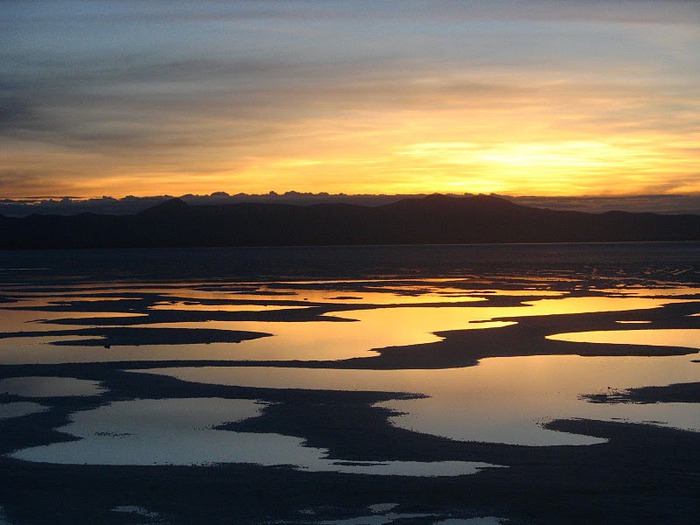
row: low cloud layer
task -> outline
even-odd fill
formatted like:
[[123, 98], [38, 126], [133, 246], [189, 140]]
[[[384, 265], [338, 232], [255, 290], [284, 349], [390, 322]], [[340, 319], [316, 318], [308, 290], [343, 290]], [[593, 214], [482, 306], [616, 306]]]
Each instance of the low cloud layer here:
[[[700, 195], [648, 195], [624, 197], [522, 197], [503, 196], [508, 200], [526, 206], [593, 213], [603, 213], [608, 211], [651, 212], [661, 214], [700, 214]], [[75, 215], [81, 213], [90, 213], [114, 215], [126, 215], [135, 214], [173, 198], [170, 194], [161, 196], [139, 197], [131, 196], [119, 199], [108, 197], [93, 199], [81, 199], [73, 197], [66, 197], [59, 199], [48, 199], [38, 198], [18, 200], [6, 199], [0, 201], [0, 214], [9, 217], [23, 217], [33, 214]], [[295, 192], [258, 194], [242, 194], [230, 195], [224, 192], [217, 192], [210, 195], [200, 195], [186, 194], [178, 197], [191, 205], [219, 205], [254, 202], [265, 203], [282, 203], [296, 205], [307, 205], [323, 203], [342, 203], [366, 206], [377, 206], [391, 203], [408, 197], [422, 197], [426, 195], [357, 195]]]

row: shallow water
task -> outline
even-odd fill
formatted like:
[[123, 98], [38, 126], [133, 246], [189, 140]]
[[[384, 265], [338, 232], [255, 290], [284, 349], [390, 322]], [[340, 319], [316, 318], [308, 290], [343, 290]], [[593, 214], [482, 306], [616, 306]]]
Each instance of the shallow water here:
[[59, 430], [81, 438], [77, 441], [30, 448], [14, 453], [12, 457], [30, 461], [66, 464], [123, 465], [201, 465], [221, 463], [254, 463], [269, 466], [289, 465], [308, 471], [328, 471], [359, 474], [421, 476], [451, 476], [477, 473], [479, 469], [490, 466], [484, 463], [456, 461], [427, 462], [398, 461], [347, 463], [327, 458], [324, 450], [305, 446], [302, 439], [285, 435], [236, 432], [213, 429], [217, 425], [258, 416], [263, 405], [254, 401], [239, 399], [190, 399], [140, 400], [117, 402], [96, 409], [73, 414], [71, 423]]
[[[27, 325], [36, 337], [30, 338], [8, 337], [0, 338], [0, 364], [127, 361], [138, 360], [333, 360], [372, 356], [372, 349], [433, 342], [442, 339], [433, 332], [473, 329], [490, 329], [511, 325], [520, 317], [652, 309], [663, 305], [684, 302], [679, 299], [632, 297], [548, 297], [545, 293], [545, 298], [525, 301], [520, 306], [465, 306], [461, 305], [437, 306], [403, 306], [331, 312], [324, 321], [211, 321], [135, 324], [130, 328], [163, 328], [210, 329], [268, 333], [274, 336], [235, 343], [182, 344], [175, 340], [167, 345], [112, 346], [108, 349], [76, 346], [65, 343], [85, 338], [77, 335], [42, 337], [42, 330], [63, 330], [89, 327], [81, 326], [56, 326], [27, 322], [41, 317], [44, 312], [24, 312], [7, 317], [3, 323], [5, 331], [26, 331]], [[110, 312], [91, 312], [90, 317], [110, 319]], [[70, 312], [66, 319], [83, 318], [86, 313]], [[133, 316], [140, 314], [118, 313], [112, 317]], [[157, 304], [158, 310], [167, 309], [164, 305]], [[61, 318], [52, 311], [52, 319]], [[63, 346], [54, 346], [54, 342], [61, 342]], [[360, 297], [363, 292], [352, 292]], [[191, 311], [198, 311], [195, 304]], [[479, 297], [471, 299], [481, 302]]]
[[9, 403], [0, 403], [0, 420], [3, 419], [18, 417], [44, 411], [47, 408], [37, 403], [29, 402], [11, 402]]
[[675, 346], [700, 349], [700, 329], [655, 329], [651, 330], [641, 329], [639, 330], [618, 330], [566, 333], [550, 335], [548, 339], [573, 342], [615, 344], [661, 346]]
[[381, 404], [402, 414], [392, 419], [392, 423], [403, 428], [464, 441], [477, 441], [529, 445], [580, 445], [600, 443], [601, 439], [546, 430], [540, 424], [554, 419], [575, 417], [608, 420], [624, 419], [632, 422], [657, 421], [670, 426], [700, 431], [700, 412], [692, 404], [592, 404], [580, 399], [581, 395], [654, 384], [659, 385], [697, 380], [699, 371], [688, 356], [660, 357], [614, 357], [532, 356], [525, 357], [483, 359], [479, 366], [441, 370], [345, 370], [259, 367], [212, 367], [157, 369], [148, 371], [195, 382], [255, 387], [336, 390], [386, 391], [425, 394], [428, 398], [392, 401]]
[[106, 390], [97, 382], [77, 379], [73, 378], [53, 377], [15, 377], [2, 380], [0, 380], [0, 394], [5, 393], [29, 398], [48, 397], [94, 396], [102, 393]]
[[[700, 244], [681, 245], [633, 245], [465, 247], [371, 247], [320, 249], [161, 250], [0, 253], [0, 300], [15, 301], [0, 304], [0, 364], [49, 364], [124, 361], [334, 360], [376, 356], [375, 349], [441, 341], [436, 332], [475, 329], [489, 335], [535, 315], [551, 321], [550, 341], [698, 347], [700, 326], [688, 324], [699, 314], [674, 319], [686, 328], [656, 328], [650, 322], [659, 307], [700, 301], [696, 265], [700, 258]], [[636, 387], [698, 381], [700, 371], [693, 355], [667, 357], [612, 357], [534, 356], [482, 359], [477, 366], [436, 370], [349, 370], [272, 367], [190, 367], [149, 370], [193, 382], [254, 387], [423, 393], [424, 398], [387, 401], [380, 405], [397, 411], [390, 423], [399, 427], [458, 440], [533, 445], [585, 445], [600, 443], [601, 439], [547, 430], [541, 424], [559, 418], [583, 418], [650, 423], [700, 432], [700, 415], [695, 404], [663, 403], [642, 405], [589, 403], [580, 396]], [[14, 456], [39, 461], [108, 464], [203, 464], [221, 462], [249, 462], [267, 465], [289, 464], [301, 469], [369, 474], [446, 475], [474, 472], [484, 465], [465, 462], [393, 462], [352, 465], [328, 460], [325, 450], [306, 447], [301, 439], [278, 434], [250, 434], [212, 429], [223, 422], [255, 417], [261, 406], [251, 400], [217, 399], [131, 399], [72, 414], [73, 422], [59, 430], [81, 437], [78, 441], [20, 450]], [[175, 338], [167, 344], [84, 347], [78, 343], [101, 336], [60, 333], [100, 327], [207, 329], [261, 332], [272, 336], [235, 343], [183, 344]], [[0, 391], [30, 397], [103, 394], [96, 383], [63, 377], [61, 389], [54, 379], [34, 376], [0, 381]], [[619, 311], [609, 319], [619, 330], [588, 328], [579, 332], [557, 331], [557, 316]], [[4, 403], [10, 417], [44, 408], [26, 403]], [[539, 338], [521, 342], [535, 354]], [[170, 313], [179, 317], [155, 317]]]

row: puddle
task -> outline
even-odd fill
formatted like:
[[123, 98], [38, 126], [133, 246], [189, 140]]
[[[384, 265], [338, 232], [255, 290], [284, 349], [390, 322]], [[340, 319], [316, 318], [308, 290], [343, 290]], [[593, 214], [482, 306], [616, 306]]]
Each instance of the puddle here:
[[102, 394], [106, 391], [98, 382], [72, 378], [54, 377], [17, 377], [0, 380], [0, 393], [6, 393], [30, 398], [53, 397], [90, 396]]
[[44, 411], [46, 408], [40, 404], [29, 402], [12, 402], [10, 403], [0, 403], [0, 419], [5, 419], [23, 416]]
[[8, 331], [35, 332], [39, 333], [52, 330], [66, 330], [72, 327], [87, 328], [83, 325], [59, 324], [51, 322], [58, 319], [102, 319], [136, 317], [146, 317], [146, 314], [121, 312], [79, 312], [57, 311], [53, 312], [12, 309], [0, 309], [0, 316], [2, 316], [2, 331]]
[[[222, 329], [269, 333], [274, 336], [244, 342], [236, 345], [215, 343], [202, 348], [193, 348], [192, 359], [261, 360], [333, 360], [373, 356], [371, 349], [434, 342], [442, 339], [433, 332], [473, 329], [491, 329], [508, 326], [514, 322], [494, 319], [534, 316], [652, 308], [674, 301], [655, 299], [589, 297], [573, 297], [558, 299], [545, 299], [527, 302], [525, 306], [501, 307], [446, 306], [440, 307], [409, 306], [346, 311], [332, 314], [348, 321], [292, 322], [233, 321], [214, 321], [195, 323], [169, 323], [149, 325], [154, 328], [199, 328]], [[172, 355], [166, 344], [154, 348], [160, 356]], [[131, 351], [133, 356], [133, 348], [126, 347], [115, 351], [115, 355]]]
[[181, 399], [141, 400], [117, 402], [92, 410], [74, 413], [71, 417], [72, 423], [57, 430], [82, 438], [80, 440], [24, 449], [10, 455], [28, 461], [67, 464], [122, 465], [208, 465], [220, 463], [250, 463], [268, 466], [288, 465], [304, 470], [363, 474], [421, 476], [452, 476], [477, 473], [482, 468], [493, 466], [483, 463], [455, 461], [431, 462], [397, 461], [375, 462], [346, 462], [325, 458], [326, 450], [304, 446], [303, 439], [276, 434], [246, 433], [212, 429], [213, 426], [257, 416], [264, 405], [250, 400], [210, 398], [206, 399]]
[[296, 306], [269, 304], [207, 304], [184, 302], [174, 302], [172, 303], [160, 303], [153, 305], [148, 309], [152, 310], [181, 311], [212, 312], [258, 312], [305, 309], [309, 307], [305, 306]]
[[541, 423], [558, 418], [582, 418], [612, 420], [617, 417], [632, 421], [661, 421], [670, 426], [700, 431], [700, 418], [694, 404], [673, 403], [640, 405], [622, 404], [612, 405], [588, 403], [580, 399], [581, 395], [616, 389], [697, 381], [697, 371], [691, 362], [694, 356], [637, 357], [525, 356], [521, 357], [484, 359], [478, 366], [458, 369], [428, 370], [355, 370], [258, 367], [212, 367], [153, 369], [146, 373], [158, 373], [193, 382], [251, 387], [329, 390], [405, 392], [427, 394], [428, 398], [390, 401], [380, 404], [405, 415], [391, 418], [393, 424], [403, 428], [464, 441], [480, 441], [538, 446], [553, 445], [585, 445], [604, 442], [602, 439], [547, 430]]
[[[330, 314], [346, 321], [310, 321], [306, 322], [262, 321], [214, 321], [133, 325], [133, 327], [197, 329], [215, 329], [269, 333], [274, 336], [236, 343], [135, 345], [105, 348], [89, 348], [68, 345], [58, 347], [49, 343], [81, 340], [81, 336], [54, 336], [48, 338], [40, 334], [50, 325], [28, 322], [47, 315], [41, 312], [13, 312], [16, 317], [3, 319], [3, 330], [8, 331], [35, 331], [38, 337], [24, 338], [0, 338], [0, 363], [6, 364], [156, 360], [330, 360], [372, 356], [371, 349], [434, 342], [441, 339], [433, 332], [473, 329], [496, 329], [513, 323], [509, 319], [520, 317], [654, 308], [666, 304], [684, 301], [673, 299], [634, 297], [550, 297], [561, 292], [518, 290], [544, 298], [511, 307], [495, 307], [473, 304], [447, 304], [454, 300], [480, 301], [495, 290], [462, 290], [448, 286], [443, 291], [432, 283], [422, 295], [399, 295], [385, 291], [305, 290], [287, 290], [312, 301], [322, 301], [334, 297], [354, 297], [361, 303], [380, 303], [379, 298], [406, 301], [423, 301], [436, 295], [448, 302], [440, 306], [413, 306], [407, 305], [346, 311]], [[177, 299], [175, 307], [194, 311], [211, 308], [220, 309], [227, 305], [190, 305]], [[190, 295], [194, 298], [210, 295], [200, 290], [184, 288], [170, 291], [178, 297]], [[228, 305], [231, 309], [259, 309], [261, 305]], [[217, 292], [211, 294], [219, 297], [236, 295]], [[105, 311], [88, 315], [110, 316]], [[517, 295], [516, 291], [507, 290], [500, 293]], [[75, 312], [76, 319], [87, 314]], [[269, 304], [270, 309], [285, 308]], [[167, 308], [173, 305], [161, 305], [157, 308]], [[65, 311], [56, 317], [66, 317]]]
[[619, 330], [597, 331], [555, 334], [547, 337], [548, 339], [571, 342], [592, 343], [661, 346], [673, 346], [700, 349], [700, 329], [640, 329], [636, 330]]

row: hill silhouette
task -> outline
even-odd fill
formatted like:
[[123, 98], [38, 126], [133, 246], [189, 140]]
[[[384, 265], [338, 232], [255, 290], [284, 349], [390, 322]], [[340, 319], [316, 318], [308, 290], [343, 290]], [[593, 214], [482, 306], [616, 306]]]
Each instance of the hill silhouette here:
[[482, 195], [457, 197], [436, 194], [419, 198], [409, 198], [389, 204], [374, 207], [339, 203], [324, 203], [303, 206], [271, 203], [246, 203], [223, 205], [190, 205], [179, 199], [171, 199], [134, 215], [121, 216], [86, 213], [72, 216], [34, 215], [22, 218], [0, 217], [0, 249], [163, 247], [329, 245], [575, 242], [678, 241], [700, 240], [700, 215], [660, 215], [649, 213], [608, 212], [600, 214], [555, 210], [522, 206], [499, 197]]

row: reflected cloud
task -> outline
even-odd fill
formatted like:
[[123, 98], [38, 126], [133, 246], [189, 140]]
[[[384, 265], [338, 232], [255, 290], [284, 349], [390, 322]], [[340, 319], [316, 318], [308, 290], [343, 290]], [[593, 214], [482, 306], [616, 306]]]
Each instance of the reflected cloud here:
[[165, 303], [153, 305], [150, 309], [153, 310], [200, 312], [215, 312], [219, 311], [232, 312], [255, 312], [274, 311], [296, 309], [303, 309], [308, 308], [303, 306], [270, 305], [248, 304], [203, 304], [187, 302], [175, 302], [173, 303]]
[[4, 393], [29, 398], [56, 397], [89, 396], [99, 395], [107, 391], [99, 382], [72, 378], [56, 377], [14, 377], [0, 380], [0, 394]]
[[[546, 337], [547, 339], [572, 342], [630, 345], [674, 346], [700, 349], [700, 329], [638, 329], [634, 330], [612, 330], [554, 334]], [[636, 323], [645, 323], [643, 320]]]
[[[83, 305], [88, 311], [35, 312], [12, 308], [4, 321], [5, 334], [0, 339], [0, 361], [7, 363], [103, 362], [110, 361], [189, 359], [270, 361], [283, 360], [332, 360], [373, 357], [375, 349], [438, 342], [443, 338], [435, 333], [459, 330], [497, 330], [517, 323], [518, 318], [650, 309], [685, 301], [673, 298], [681, 289], [667, 289], [669, 298], [662, 294], [657, 299], [654, 292], [625, 295], [570, 297], [560, 291], [531, 289], [501, 290], [494, 288], [472, 289], [455, 285], [455, 280], [446, 279], [410, 283], [390, 281], [303, 281], [282, 283], [234, 284], [228, 290], [217, 286], [163, 288], [131, 289], [131, 294], [146, 294], [155, 299], [135, 301], [143, 311], [195, 313], [206, 316], [174, 322], [157, 322], [137, 312], [109, 313], [105, 308], [123, 309], [119, 300], [108, 300], [100, 304], [100, 296], [90, 296]], [[66, 322], [51, 336], [45, 336], [53, 319], [107, 318], [143, 316], [144, 322], [135, 321], [124, 326], [108, 322], [93, 329], [80, 325], [74, 335], [62, 335]], [[326, 305], [330, 310], [323, 316], [299, 320], [286, 314], [303, 310], [313, 305]], [[29, 298], [25, 305], [37, 307], [57, 305], [55, 291], [40, 298]], [[489, 306], [485, 298], [528, 298], [515, 306]], [[246, 320], [216, 320], [205, 317], [218, 312], [229, 314], [246, 313]], [[84, 291], [75, 294], [76, 303], [66, 302], [63, 306], [69, 307], [84, 301]], [[273, 336], [235, 342], [248, 338], [247, 334], [269, 334]], [[13, 337], [10, 331], [26, 332], [33, 337]], [[255, 315], [274, 313], [274, 317], [255, 321]], [[196, 335], [208, 330], [219, 330], [215, 336]], [[125, 290], [111, 289], [110, 294], [123, 297]], [[93, 349], [97, 346], [110, 346], [99, 353]], [[38, 318], [47, 318], [43, 323], [30, 323]], [[159, 298], [173, 297], [172, 304]]]
[[237, 432], [213, 429], [215, 425], [235, 421], [240, 421], [259, 415], [263, 405], [250, 399], [191, 399], [143, 400], [115, 402], [97, 409], [73, 414], [71, 424], [58, 429], [82, 439], [75, 441], [24, 449], [10, 455], [19, 459], [60, 464], [125, 465], [210, 465], [220, 463], [246, 463], [270, 466], [288, 466], [316, 472], [336, 472], [360, 474], [420, 476], [453, 476], [477, 473], [480, 469], [494, 466], [485, 463], [456, 461], [425, 462], [409, 461], [387, 461], [347, 462], [327, 458], [324, 450], [305, 446], [302, 439], [278, 434]]
[[[0, 403], [0, 420], [9, 418], [20, 417], [34, 413], [45, 411], [47, 408], [37, 403], [29, 402], [12, 402], [8, 403]], [[0, 513], [0, 518], [3, 516]], [[3, 522], [0, 519], [0, 524]]]
[[479, 366], [459, 369], [433, 370], [353, 370], [256, 367], [210, 367], [151, 369], [147, 373], [158, 373], [190, 382], [263, 388], [397, 392], [424, 394], [424, 398], [383, 402], [379, 405], [401, 414], [390, 418], [393, 425], [413, 431], [464, 441], [477, 441], [539, 446], [564, 445], [586, 445], [601, 443], [602, 439], [553, 431], [542, 427], [543, 423], [560, 418], [577, 418], [639, 422], [656, 421], [674, 427], [700, 431], [695, 407], [688, 403], [668, 403], [653, 405], [609, 405], [588, 403], [579, 396], [588, 393], [648, 385], [696, 381], [697, 374], [688, 357], [615, 357], [531, 356], [525, 357], [484, 359]]

